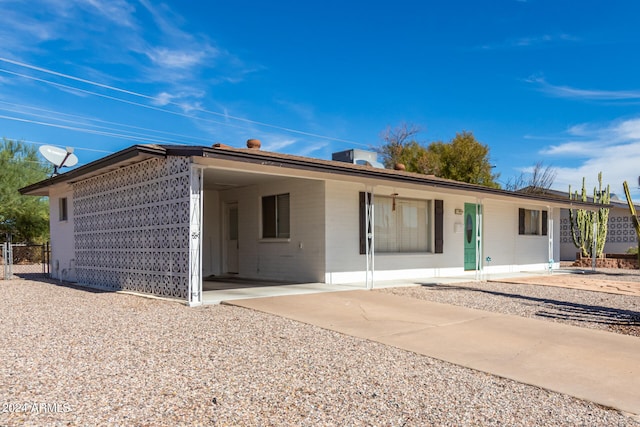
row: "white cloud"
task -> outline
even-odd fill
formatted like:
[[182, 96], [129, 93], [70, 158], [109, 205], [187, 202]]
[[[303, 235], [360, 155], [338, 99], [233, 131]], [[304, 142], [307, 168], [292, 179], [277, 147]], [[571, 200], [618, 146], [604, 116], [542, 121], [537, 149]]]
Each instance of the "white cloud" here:
[[18, 85], [19, 83], [15, 80], [0, 75], [0, 86], [11, 85]]
[[266, 135], [263, 133], [261, 134], [265, 136], [261, 139], [262, 145], [262, 149], [266, 151], [279, 152], [286, 152], [295, 155], [308, 157], [315, 153], [323, 151], [326, 147], [330, 145], [328, 141], [321, 141], [301, 140], [287, 135], [270, 133]]
[[481, 49], [486, 50], [516, 49], [521, 48], [530, 48], [542, 46], [554, 46], [560, 44], [572, 43], [580, 41], [580, 38], [564, 33], [560, 33], [558, 34], [544, 34], [540, 35], [506, 39], [500, 42], [491, 43], [481, 46]]
[[630, 183], [632, 188], [632, 197], [638, 198], [638, 190], [634, 188], [640, 174], [638, 166], [640, 162], [640, 143], [634, 143], [627, 146], [603, 150], [598, 157], [591, 158], [576, 168], [564, 167], [557, 168], [558, 172], [554, 185], [556, 189], [566, 191], [570, 185], [575, 189], [580, 189], [583, 177], [585, 178], [588, 194], [592, 194], [593, 188], [598, 185], [597, 178], [599, 172], [603, 173], [603, 185], [610, 185], [612, 192], [617, 194], [620, 198], [624, 198], [622, 182], [626, 181]]
[[151, 16], [155, 24], [162, 34], [164, 34], [172, 39], [176, 39], [183, 41], [192, 39], [192, 35], [180, 28], [185, 25], [185, 20], [179, 15], [173, 12], [166, 3], [151, 2], [147, 0], [139, 0], [139, 2], [147, 11]]
[[589, 134], [589, 132], [587, 128], [587, 124], [582, 124], [574, 125], [570, 127], [567, 131], [568, 134], [574, 136], [585, 136]]
[[[0, 21], [0, 56], [17, 59], [26, 63], [38, 62], [49, 53], [43, 43], [56, 40], [60, 45], [59, 49], [66, 50], [82, 60], [73, 60], [79, 68], [88, 65], [103, 70], [114, 64], [127, 72], [120, 72], [118, 77], [105, 75], [104, 83], [111, 83], [125, 75], [129, 82], [161, 83], [169, 87], [189, 81], [194, 85], [211, 85], [210, 71], [216, 69], [218, 82], [232, 83], [241, 81], [248, 72], [253, 72], [239, 58], [220, 48], [205, 35], [190, 32], [186, 21], [164, 4], [142, 0], [138, 3], [131, 0], [34, 0], [26, 2], [4, 0]], [[104, 43], [106, 34], [109, 42]]]
[[166, 68], [170, 70], [178, 69], [182, 71], [195, 69], [201, 67], [211, 67], [215, 64], [214, 59], [226, 54], [229, 62], [233, 62], [235, 58], [218, 48], [204, 36], [198, 36], [184, 30], [178, 25], [184, 21], [180, 16], [173, 13], [166, 4], [156, 5], [146, 0], [139, 0], [145, 10], [150, 14], [157, 29], [157, 41], [153, 43], [146, 41], [139, 51], [151, 60], [155, 66]]
[[177, 69], [189, 69], [201, 65], [207, 57], [213, 56], [211, 52], [207, 52], [207, 50], [186, 50], [172, 49], [164, 47], [155, 47], [146, 52], [146, 55], [158, 66]]
[[558, 173], [553, 187], [565, 192], [570, 184], [574, 189], [582, 184], [582, 177], [586, 178], [589, 194], [597, 184], [597, 174], [602, 171], [604, 184], [611, 184], [611, 191], [624, 198], [622, 184], [625, 180], [632, 183], [632, 197], [639, 198], [640, 192], [635, 188], [640, 172], [640, 118], [632, 118], [601, 124], [593, 123], [574, 126], [567, 130], [568, 137], [566, 142], [544, 148], [541, 152], [551, 161], [556, 159], [561, 161], [583, 159], [574, 167], [565, 166], [556, 168]]
[[313, 106], [308, 104], [298, 103], [281, 99], [275, 101], [276, 103], [284, 107], [289, 111], [290, 111], [297, 116], [305, 120], [308, 124], [316, 122], [316, 116], [315, 111]]
[[640, 90], [621, 90], [617, 91], [613, 90], [583, 89], [560, 85], [555, 85], [548, 83], [543, 77], [533, 76], [526, 80], [526, 81], [537, 85], [539, 90], [553, 97], [588, 100], [605, 101], [640, 101]]
[[541, 154], [552, 156], [560, 156], [589, 157], [595, 154], [600, 148], [599, 144], [596, 142], [583, 142], [569, 141], [556, 145], [552, 145], [541, 150]]
[[269, 134], [263, 141], [261, 138], [262, 145], [262, 149], [266, 151], [277, 152], [281, 152], [295, 144], [299, 142], [297, 139], [289, 137], [284, 137], [280, 135]]
[[295, 154], [302, 156], [311, 157], [321, 158], [323, 156], [319, 153], [323, 153], [325, 149], [329, 148], [330, 144], [326, 141], [315, 141], [311, 143], [306, 143], [297, 150], [296, 150]]
[[153, 104], [157, 106], [163, 106], [167, 105], [171, 103], [174, 96], [166, 92], [162, 92], [155, 96], [153, 103]]
[[183, 110], [183, 112], [188, 114], [189, 113], [196, 111], [200, 111], [204, 110], [204, 108], [201, 102], [195, 102], [197, 101], [189, 102], [184, 101], [179, 103], [178, 102], [179, 107]]
[[640, 140], [640, 118], [635, 119], [626, 120], [618, 124], [614, 129], [615, 133], [617, 134], [618, 138], [623, 140], [627, 139], [636, 140]]
[[[94, 12], [96, 12], [105, 19], [113, 22], [120, 26], [134, 28], [137, 26], [134, 16], [135, 11], [135, 7], [130, 4], [125, 0], [111, 0], [107, 1], [95, 0], [77, 0], [77, 3], [86, 8], [90, 8]], [[70, 1], [67, 3], [74, 3]]]

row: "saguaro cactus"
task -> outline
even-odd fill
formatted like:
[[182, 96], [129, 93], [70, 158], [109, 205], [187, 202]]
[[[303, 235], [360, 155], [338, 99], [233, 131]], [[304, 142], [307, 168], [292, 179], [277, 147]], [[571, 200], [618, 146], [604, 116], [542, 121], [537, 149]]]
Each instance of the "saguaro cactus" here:
[[[596, 210], [576, 209], [570, 209], [569, 212], [571, 228], [571, 234], [574, 244], [581, 252], [583, 256], [592, 257], [594, 236], [593, 233], [594, 224], [597, 224], [596, 249], [596, 256], [599, 257], [603, 254], [608, 227], [608, 220], [609, 208], [602, 207]], [[593, 199], [593, 203], [597, 204], [608, 205], [610, 202], [610, 187], [607, 185], [606, 191], [602, 189], [602, 171], [598, 175], [598, 189], [594, 188]], [[584, 202], [588, 201], [585, 185], [585, 178], [583, 178], [582, 189], [580, 196], [577, 191], [573, 194], [571, 192], [571, 187], [569, 187], [569, 196], [571, 200], [579, 200]]]

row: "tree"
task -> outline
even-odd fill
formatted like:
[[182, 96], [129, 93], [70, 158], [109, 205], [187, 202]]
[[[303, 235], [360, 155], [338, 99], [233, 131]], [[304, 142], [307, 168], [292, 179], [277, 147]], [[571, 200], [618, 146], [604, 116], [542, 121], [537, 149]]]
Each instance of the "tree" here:
[[524, 171], [517, 177], [509, 179], [505, 185], [505, 189], [511, 191], [519, 191], [527, 193], [544, 193], [551, 188], [557, 175], [557, 171], [549, 165], [545, 166], [543, 162], [539, 161], [528, 171]]
[[445, 178], [495, 188], [501, 187], [496, 181], [499, 175], [497, 174], [492, 174], [492, 166], [489, 160], [489, 147], [478, 142], [471, 132], [464, 131], [461, 133], [457, 133], [450, 143], [446, 144], [439, 142], [431, 144], [429, 148], [439, 156], [439, 172], [435, 175]]
[[392, 168], [398, 163], [402, 163], [407, 171], [434, 175], [438, 177], [491, 187], [499, 189], [499, 185], [496, 181], [499, 175], [491, 173], [492, 167], [489, 160], [489, 147], [477, 141], [471, 132], [458, 133], [450, 142], [433, 142], [426, 147], [414, 139], [415, 135], [421, 130], [417, 126], [404, 123], [398, 127], [386, 129], [381, 135], [384, 142], [382, 146], [377, 149], [386, 167]]
[[39, 160], [36, 148], [21, 141], [14, 141], [3, 138], [0, 148], [0, 199], [0, 238], [10, 232], [13, 242], [41, 243], [47, 240], [49, 232], [49, 207], [47, 198], [20, 195], [18, 189], [47, 178], [52, 171], [51, 167], [43, 165]]
[[426, 161], [427, 151], [423, 145], [415, 140], [415, 135], [421, 131], [421, 128], [412, 124], [403, 123], [395, 128], [388, 127], [381, 134], [381, 138], [385, 143], [376, 150], [381, 155], [383, 164], [388, 168], [393, 169], [396, 164], [403, 164], [408, 172], [427, 173]]
[[[593, 257], [593, 245], [595, 240], [596, 245], [595, 252], [595, 256], [600, 257], [604, 250], [608, 228], [608, 219], [609, 209], [602, 207], [597, 210], [573, 209], [569, 209], [571, 232], [572, 239], [576, 248], [580, 249], [583, 256]], [[594, 188], [593, 195], [593, 204], [609, 205], [610, 201], [610, 188], [608, 184], [605, 191], [602, 187], [602, 171], [598, 175], [598, 189]], [[588, 201], [585, 185], [585, 178], [583, 178], [582, 189], [579, 197], [577, 190], [572, 196], [570, 186], [569, 189], [569, 196], [571, 200], [579, 200], [583, 202]], [[597, 236], [594, 236], [594, 224], [596, 227]]]

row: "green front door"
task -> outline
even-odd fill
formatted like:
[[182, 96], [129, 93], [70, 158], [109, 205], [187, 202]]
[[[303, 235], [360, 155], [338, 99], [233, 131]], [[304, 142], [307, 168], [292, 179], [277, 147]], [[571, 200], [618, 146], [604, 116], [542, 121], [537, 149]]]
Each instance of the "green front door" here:
[[477, 270], [476, 257], [477, 240], [476, 238], [477, 234], [476, 225], [476, 205], [474, 204], [465, 203], [464, 210], [464, 270]]

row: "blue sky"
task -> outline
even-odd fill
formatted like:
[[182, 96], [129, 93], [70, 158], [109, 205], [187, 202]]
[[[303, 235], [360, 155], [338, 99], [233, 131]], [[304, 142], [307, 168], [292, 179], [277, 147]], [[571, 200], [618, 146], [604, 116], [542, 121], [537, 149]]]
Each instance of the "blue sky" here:
[[502, 184], [540, 160], [558, 170], [554, 189], [579, 188], [583, 175], [592, 188], [600, 170], [614, 191], [623, 197], [622, 182], [628, 180], [637, 199], [640, 170], [640, 49], [640, 3], [634, 0], [586, 1], [541, 0], [359, 1], [169, 1], [161, 3], [148, 0], [0, 0], [0, 136], [36, 143], [74, 147], [82, 165], [136, 143], [170, 143], [208, 145], [218, 142], [242, 148], [249, 137], [261, 139], [265, 150], [329, 159], [333, 151], [381, 145], [380, 132], [405, 122], [421, 126], [421, 142], [450, 141], [458, 131], [471, 131], [489, 150]]

